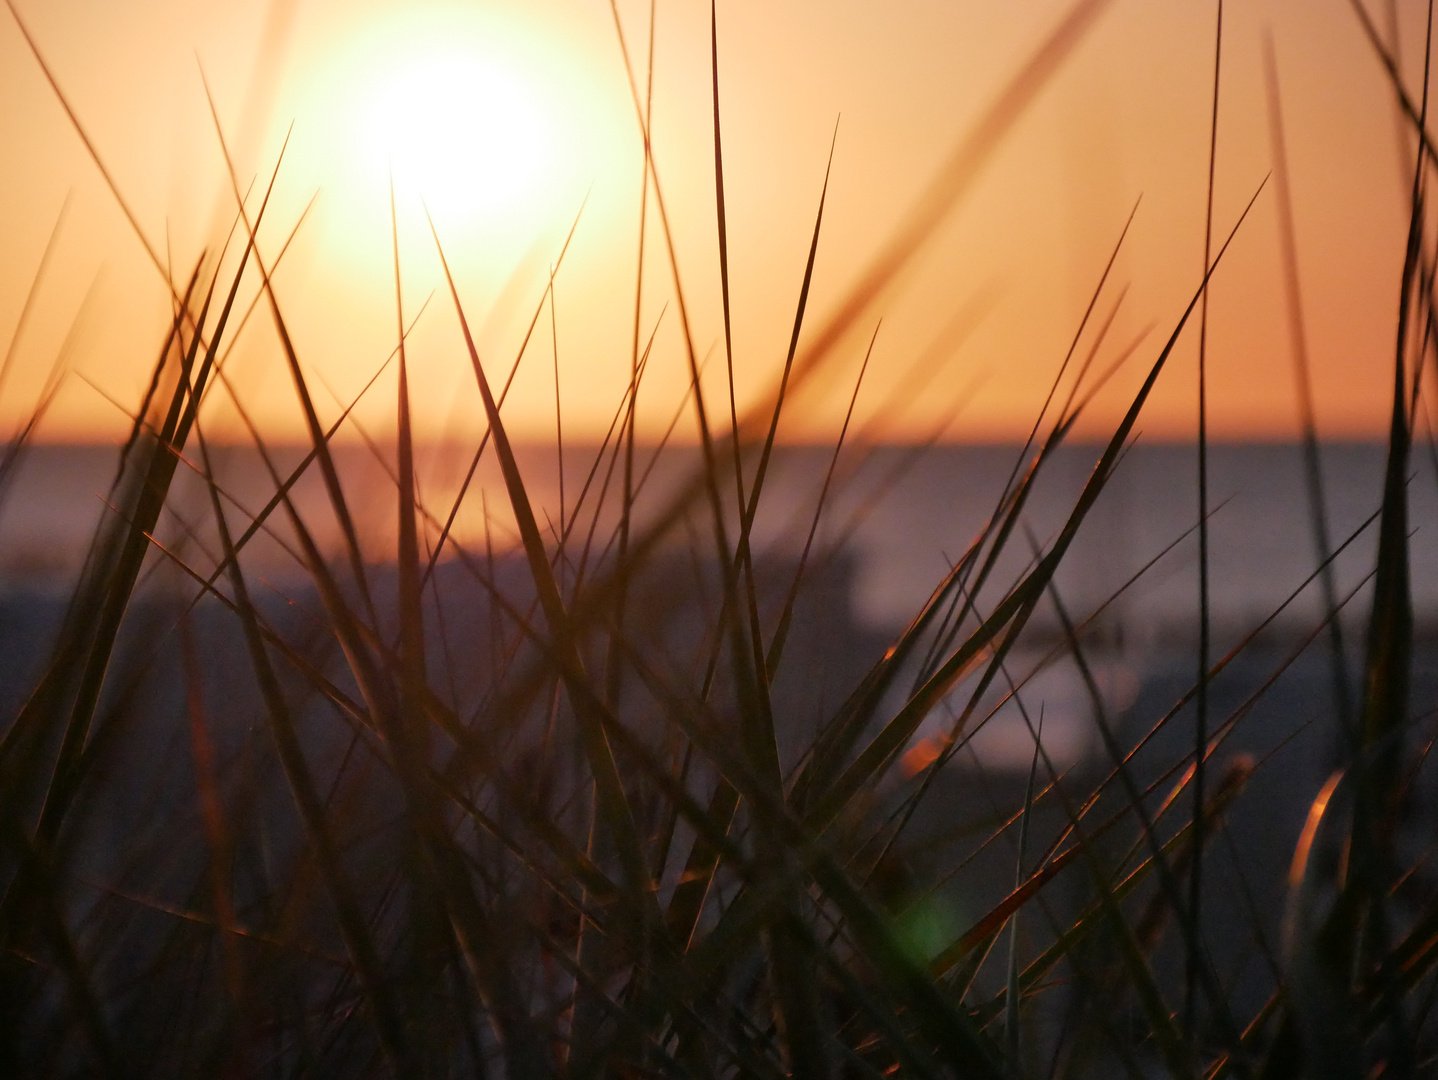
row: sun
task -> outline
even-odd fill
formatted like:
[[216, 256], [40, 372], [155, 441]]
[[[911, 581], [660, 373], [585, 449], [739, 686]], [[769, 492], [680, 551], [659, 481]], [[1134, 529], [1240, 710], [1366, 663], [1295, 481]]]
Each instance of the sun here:
[[372, 181], [393, 179], [397, 194], [420, 199], [439, 218], [460, 228], [528, 214], [559, 164], [557, 123], [523, 70], [472, 49], [432, 48], [404, 59], [365, 86], [353, 114], [354, 153]]
[[605, 25], [495, 0], [359, 0], [364, 17], [316, 16], [294, 47], [295, 62], [279, 90], [270, 140], [286, 170], [276, 190], [285, 200], [268, 211], [275, 231], [294, 222], [298, 243], [286, 262], [289, 287], [308, 296], [310, 327], [339, 386], [354, 394], [373, 341], [392, 341], [397, 299], [407, 324], [415, 323], [409, 351], [418, 411], [438, 425], [455, 410], [456, 399], [471, 406], [472, 371], [452, 363], [455, 345], [449, 285], [463, 298], [479, 349], [509, 352], [523, 341], [533, 308], [547, 292], [550, 266], [562, 267], [560, 320], [589, 311], [609, 280], [604, 251], [637, 220], [643, 157], [627, 81], [606, 44]]
[[356, 263], [370, 264], [370, 249], [381, 237], [387, 250], [390, 189], [392, 183], [403, 245], [427, 241], [426, 210], [445, 239], [483, 253], [495, 266], [571, 221], [611, 155], [605, 148], [613, 111], [596, 92], [597, 64], [587, 43], [562, 27], [486, 4], [413, 3], [355, 20], [325, 36], [316, 60], [296, 72], [296, 150], [304, 157], [305, 177], [320, 191], [325, 230]]

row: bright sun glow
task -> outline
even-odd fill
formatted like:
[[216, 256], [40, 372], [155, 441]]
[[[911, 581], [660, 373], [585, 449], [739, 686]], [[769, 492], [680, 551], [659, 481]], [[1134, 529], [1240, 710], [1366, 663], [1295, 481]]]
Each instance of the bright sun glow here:
[[399, 194], [423, 199], [436, 215], [454, 225], [473, 225], [535, 209], [525, 204], [546, 186], [547, 175], [557, 166], [557, 130], [543, 100], [521, 73], [492, 58], [456, 51], [431, 53], [399, 65], [366, 88], [366, 97], [354, 114], [356, 146], [368, 172], [386, 178], [392, 173]]
[[433, 1], [392, 7], [385, 16], [358, 21], [350, 33], [327, 39], [325, 58], [302, 71], [294, 151], [303, 158], [304, 179], [320, 191], [319, 217], [332, 251], [366, 271], [389, 263], [389, 189], [393, 177], [402, 249], [414, 260], [434, 255], [421, 204], [428, 209], [442, 237], [473, 266], [481, 260], [500, 275], [537, 242], [547, 243], [571, 221], [612, 155], [614, 112], [596, 90], [596, 68], [584, 44], [565, 30], [468, 0], [461, 4]]

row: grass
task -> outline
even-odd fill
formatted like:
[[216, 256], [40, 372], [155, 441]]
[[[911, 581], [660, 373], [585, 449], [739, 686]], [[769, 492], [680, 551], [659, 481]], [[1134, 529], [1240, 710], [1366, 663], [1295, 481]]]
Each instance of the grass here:
[[[7, 1075], [672, 1076], [676, 1077], [1419, 1076], [1438, 1054], [1438, 898], [1426, 849], [1428, 721], [1415, 714], [1407, 504], [1413, 424], [1434, 339], [1424, 193], [1432, 153], [1423, 107], [1401, 99], [1419, 147], [1396, 341], [1388, 464], [1368, 522], [1337, 545], [1330, 540], [1311, 404], [1304, 415], [1315, 568], [1325, 615], [1282, 657], [1255, 645], [1286, 603], [1216, 662], [1209, 655], [1209, 600], [1199, 598], [1200, 666], [1175, 706], [1156, 716], [1114, 716], [1094, 663], [1096, 612], [1071, 612], [1057, 572], [1133, 442], [1144, 404], [1177, 346], [1206, 322], [1206, 286], [1244, 222], [1228, 222], [1137, 391], [1053, 536], [1031, 532], [1030, 502], [1107, 373], [1091, 370], [1117, 306], [1107, 264], [1044, 405], [986, 522], [910, 621], [827, 702], [811, 665], [830, 640], [807, 603], [840, 552], [817, 538], [850, 468], [845, 446], [867, 359], [792, 560], [759, 551], [755, 524], [770, 504], [784, 406], [856, 327], [878, 339], [876, 310], [902, 269], [1105, 5], [1082, 0], [1006, 86], [842, 305], [817, 329], [806, 323], [810, 279], [822, 246], [826, 174], [784, 364], [761, 408], [741, 413], [734, 394], [717, 34], [712, 20], [714, 160], [728, 402], [706, 399], [657, 169], [648, 157], [640, 226], [664, 240], [687, 357], [695, 451], [639, 443], [635, 420], [651, 343], [635, 303], [629, 380], [599, 448], [558, 441], [560, 458], [589, 458], [580, 490], [544, 507], [501, 407], [554, 289], [547, 289], [507, 370], [477, 350], [461, 292], [444, 272], [488, 425], [453, 504], [430, 505], [417, 478], [396, 225], [394, 454], [374, 443], [395, 509], [394, 563], [375, 565], [361, 549], [354, 483], [332, 444], [351, 414], [323, 423], [271, 275], [254, 242], [281, 168], [254, 195], [239, 188], [229, 246], [174, 286], [174, 319], [119, 460], [106, 514], [27, 694], [0, 734], [0, 1047]], [[1225, 816], [1269, 780], [1278, 754], [1213, 761], [1263, 697], [1319, 637], [1328, 641], [1339, 766], [1315, 798], [1293, 863], [1280, 933], [1242, 872]], [[297, 465], [253, 427], [224, 371], [231, 343], [254, 312], [272, 321], [310, 439]], [[1079, 673], [1103, 752], [1074, 768], [1052, 758], [1030, 678], [1056, 659]], [[1374, 523], [1378, 531], [1359, 703], [1348, 702], [1348, 665], [1332, 559]], [[273, 493], [256, 513], [227, 489], [206, 431], [204, 402], [221, 394], [241, 413]], [[982, 768], [950, 766], [991, 716], [1011, 702], [1032, 732], [1032, 760], [1012, 792]], [[472, 550], [451, 532], [484, 455], [496, 464], [519, 543]], [[1208, 913], [1222, 889], [1262, 960], [1265, 1003], [1238, 993]], [[274, 600], [253, 567], [250, 544], [264, 532], [289, 550], [307, 580]], [[1277, 91], [1271, 97], [1291, 327], [1303, 335]], [[1225, 678], [1246, 664], [1260, 673], [1230, 715], [1214, 713]], [[1043, 611], [1053, 652], [1037, 669], [1017, 667]], [[319, 471], [326, 522], [302, 511], [297, 484]], [[661, 458], [689, 469], [684, 483], [656, 493], [648, 470]], [[1207, 580], [1207, 482], [1201, 480], [1195, 524]], [[647, 149], [650, 99], [630, 66], [635, 109]], [[33, 420], [7, 450], [0, 479], [20, 467]], [[201, 479], [204, 514], [181, 496], [189, 476]], [[938, 828], [957, 801], [966, 835]], [[947, 730], [915, 744], [937, 717]]]

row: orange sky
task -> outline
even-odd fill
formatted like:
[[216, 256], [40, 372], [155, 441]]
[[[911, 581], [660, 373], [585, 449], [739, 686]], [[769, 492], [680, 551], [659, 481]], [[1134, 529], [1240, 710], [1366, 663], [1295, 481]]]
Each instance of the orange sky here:
[[[182, 278], [235, 212], [198, 71], [206, 74], [243, 183], [271, 169], [287, 128], [295, 126], [259, 246], [272, 260], [311, 196], [320, 193], [274, 281], [323, 416], [357, 393], [395, 345], [386, 160], [394, 163], [407, 319], [433, 294], [409, 341], [418, 429], [433, 438], [479, 431], [481, 409], [419, 201], [428, 199], [494, 379], [508, 369], [574, 213], [584, 213], [506, 410], [521, 435], [553, 432], [555, 341], [566, 435], [601, 434], [624, 389], [630, 362], [642, 150], [612, 18], [606, 0], [483, 3], [287, 0], [193, 4], [172, 0], [13, 0], [155, 253]], [[1143, 199], [1104, 303], [1130, 288], [1096, 364], [1102, 366], [1150, 323], [1157, 328], [1092, 409], [1089, 435], [1113, 423], [1196, 285], [1201, 267], [1214, 29], [1213, 4], [1115, 0], [1050, 79], [894, 287], [866, 310], [795, 404], [789, 439], [831, 437], [876, 319], [885, 318], [858, 413], [882, 437], [1014, 438], [1025, 434], [1134, 200]], [[831, 316], [967, 131], [1070, 6], [1068, 2], [742, 2], [718, 8], [736, 379], [741, 407], [767, 393], [785, 351], [835, 118], [839, 134], [806, 326], [815, 331]], [[1346, 0], [1230, 0], [1226, 8], [1214, 230], [1224, 234], [1271, 166], [1261, 43], [1271, 27], [1279, 59], [1318, 422], [1324, 436], [1377, 436], [1386, 414], [1409, 179], [1387, 84]], [[68, 373], [40, 432], [49, 440], [113, 438], [140, 397], [168, 318], [167, 286], [104, 184], [8, 12], [0, 15], [0, 345], [9, 342], [56, 217], [66, 207], [50, 266], [0, 392], [0, 422], [7, 430], [29, 413], [61, 351]], [[726, 412], [715, 217], [707, 5], [660, 1], [655, 39], [654, 144], [692, 330], [713, 412]], [[1261, 197], [1212, 286], [1210, 418], [1218, 437], [1291, 437], [1297, 421], [1273, 191]], [[664, 309], [641, 399], [641, 422], [652, 435], [664, 430], [689, 380], [671, 273], [652, 203], [641, 320], [646, 336]], [[276, 438], [300, 436], [299, 415], [269, 319], [257, 317], [242, 334], [228, 369], [246, 405]], [[1187, 336], [1140, 423], [1146, 437], [1185, 438], [1193, 432], [1196, 334]], [[1424, 4], [1398, 3], [1406, 75], [1418, 85]], [[355, 414], [368, 432], [393, 428], [393, 381], [381, 380]], [[643, 74], [649, 4], [621, 3], [626, 40]], [[216, 394], [207, 413], [212, 432], [240, 436], [232, 406]], [[1369, 2], [1386, 32], [1388, 5]]]

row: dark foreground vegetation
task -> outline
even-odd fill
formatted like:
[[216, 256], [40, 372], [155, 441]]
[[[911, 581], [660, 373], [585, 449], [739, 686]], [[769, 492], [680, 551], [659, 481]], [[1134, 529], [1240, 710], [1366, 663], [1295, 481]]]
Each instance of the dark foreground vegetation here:
[[[376, 450], [391, 474], [381, 496], [346, 482], [329, 447], [346, 416], [321, 421], [253, 235], [265, 211], [264, 183], [240, 207], [228, 249], [175, 285], [175, 315], [80, 575], [63, 601], [9, 600], [0, 765], [0, 1072], [7, 1076], [1010, 1077], [1356, 1077], [1431, 1075], [1438, 1050], [1438, 899], [1431, 856], [1434, 673], [1412, 619], [1406, 503], [1423, 366], [1433, 360], [1432, 253], [1421, 202], [1432, 148], [1411, 105], [1419, 162], [1398, 320], [1387, 466], [1363, 528], [1377, 560], [1358, 591], [1339, 596], [1325, 566], [1352, 538], [1329, 535], [1314, 466], [1312, 577], [1326, 614], [1277, 645], [1261, 620], [1231, 653], [1212, 650], [1206, 593], [1194, 613], [1201, 661], [1116, 708], [1101, 679], [1103, 611], [1071, 609], [1055, 575], [1123, 457], [1154, 381], [1201, 319], [1206, 275], [1195, 287], [1059, 529], [1040, 537], [1026, 529], [1028, 500], [1088, 399], [1099, 317], [1086, 317], [1003, 492], [910, 623], [885, 642], [870, 641], [846, 610], [842, 555], [805, 532], [788, 556], [765, 558], [751, 548], [786, 394], [820, 368], [952, 200], [1102, 5], [1085, 1], [1064, 21], [958, 149], [918, 218], [823, 329], [805, 330], [806, 271], [787, 363], [759, 412], [704, 400], [690, 344], [696, 468], [686, 482], [654, 494], [632, 420], [647, 357], [636, 317], [631, 384], [616, 388], [614, 423], [583, 484], [557, 507], [537, 506], [499, 409], [516, 359], [481, 357], [451, 288], [489, 428], [471, 458], [497, 468], [518, 543], [502, 551], [449, 538], [454, 509], [417, 498], [403, 333], [396, 333], [395, 443]], [[272, 454], [252, 430], [273, 494], [262, 506], [232, 498], [205, 435], [205, 399], [227, 394], [226, 349], [251, 311], [273, 322], [312, 441], [299, 464]], [[1052, 662], [1078, 673], [1096, 752], [1056, 762], [1041, 737], [1046, 708], [1027, 678]], [[1033, 748], [1028, 768], [998, 775], [964, 762], [970, 737], [1002, 710], [1020, 714]], [[396, 507], [392, 557], [378, 566], [361, 551], [353, 501], [380, 497]], [[308, 579], [277, 594], [246, 560], [253, 538], [288, 548]], [[325, 495], [324, 548], [291, 491], [317, 474]], [[650, 227], [668, 231], [658, 179], [650, 174]], [[1215, 268], [1241, 220], [1214, 230]], [[5, 478], [24, 465], [22, 435], [2, 460]], [[818, 523], [832, 490], [825, 477], [807, 514]], [[1192, 517], [1206, 546], [1207, 506]]]

